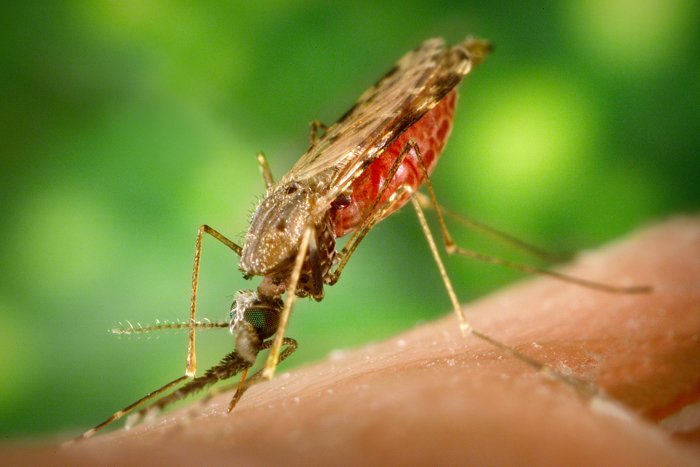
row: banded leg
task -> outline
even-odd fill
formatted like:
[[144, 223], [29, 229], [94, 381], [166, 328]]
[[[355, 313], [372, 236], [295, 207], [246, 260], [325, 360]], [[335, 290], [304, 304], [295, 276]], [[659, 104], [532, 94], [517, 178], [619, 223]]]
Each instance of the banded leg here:
[[527, 243], [504, 232], [487, 225], [476, 220], [450, 210], [441, 205], [435, 206], [431, 201], [430, 197], [420, 192], [415, 192], [416, 198], [423, 209], [440, 210], [441, 214], [452, 218], [466, 227], [478, 233], [519, 250], [548, 262], [560, 262], [572, 259], [572, 255], [568, 254], [563, 254], [545, 250], [534, 245]]
[[[442, 235], [445, 248], [448, 254], [459, 254], [524, 272], [532, 274], [544, 275], [577, 285], [610, 293], [650, 293], [653, 287], [647, 286], [613, 286], [570, 276], [549, 270], [521, 264], [508, 261], [464, 249], [456, 245], [447, 228], [442, 213], [443, 209], [436, 208], [435, 210]], [[428, 173], [417, 145], [416, 144], [415, 149], [419, 163], [425, 177], [425, 184], [429, 192], [431, 205], [436, 207], [440, 206], [437, 201]], [[419, 209], [421, 204], [420, 200], [416, 197], [416, 202]], [[530, 246], [517, 241], [527, 248]], [[506, 236], [507, 240], [513, 237]]]
[[460, 322], [460, 329], [463, 335], [471, 334], [480, 339], [487, 342], [502, 351], [520, 360], [540, 372], [564, 383], [576, 390], [581, 395], [591, 397], [599, 393], [598, 388], [594, 385], [586, 383], [557, 371], [538, 361], [520, 352], [511, 346], [505, 344], [473, 328], [464, 315], [464, 311], [458, 300], [451, 281], [439, 253], [437, 246], [419, 202], [415, 196], [411, 196], [411, 201], [415, 209], [422, 229], [425, 235], [442, 279], [455, 312]]
[[[287, 297], [282, 311], [280, 315], [280, 322], [265, 366], [260, 373], [260, 378], [265, 381], [273, 378], [275, 369], [279, 363], [280, 350], [291, 310], [296, 299], [296, 289], [299, 281], [304, 260], [307, 254], [316, 245], [311, 245], [315, 240], [315, 229], [311, 226], [307, 226], [302, 236], [287, 290]], [[329, 281], [329, 285], [333, 285], [337, 281], [340, 271], [365, 235], [383, 216], [411, 187], [400, 186], [383, 205], [378, 207], [379, 201], [389, 185], [391, 179], [411, 148], [407, 145], [392, 165], [390, 172], [363, 224], [362, 229], [352, 237], [341, 253], [343, 259]], [[240, 396], [232, 401], [233, 406]], [[248, 381], [244, 386], [250, 385]]]
[[[403, 190], [411, 192], [411, 200], [433, 255], [454, 310], [458, 317], [463, 335], [469, 333], [480, 339], [513, 356], [539, 371], [562, 381], [582, 394], [593, 395], [597, 389], [568, 376], [555, 371], [540, 362], [489, 336], [475, 329], [469, 324], [464, 315], [453, 286], [439, 253], [436, 243], [423, 213], [420, 200], [409, 186], [403, 186], [391, 196], [397, 200]], [[343, 251], [344, 255], [332, 278], [333, 281], [337, 281], [342, 268], [359, 243], [375, 223], [382, 218], [383, 211], [391, 206], [389, 204], [377, 209], [377, 205], [398, 167], [411, 149], [415, 151], [429, 191], [432, 206], [439, 206], [418, 146], [414, 141], [409, 141], [403, 149], [391, 169], [385, 183], [380, 191], [376, 201], [361, 228], [353, 235]], [[457, 253], [531, 273], [545, 274], [565, 281], [610, 292], [637, 293], [650, 291], [650, 287], [615, 287], [571, 277], [554, 272], [508, 262], [495, 258], [467, 251], [456, 246], [447, 229], [440, 209], [436, 209], [445, 247], [449, 254]]]
[[[196, 321], [196, 305], [202, 244], [202, 238], [205, 233], [210, 235], [228, 247], [240, 256], [243, 249], [209, 226], [205, 224], [198, 229], [195, 250], [195, 255], [193, 269], [190, 311], [190, 318], [186, 326], [188, 330], [188, 341], [185, 374], [140, 399], [114, 414], [103, 422], [72, 440], [77, 441], [91, 437], [100, 430], [127, 414], [136, 408], [162, 394], [182, 382], [194, 378], [196, 370], [195, 335], [196, 329], [209, 326], [204, 326]], [[166, 326], [170, 329], [174, 326]]]
[[280, 315], [279, 324], [267, 359], [264, 367], [261, 371], [263, 380], [269, 380], [273, 378], [275, 370], [280, 360], [280, 352], [289, 318], [293, 306], [296, 299], [296, 291], [305, 257], [309, 249], [310, 238], [315, 234], [315, 229], [311, 226], [307, 226], [303, 232], [287, 290], [287, 297]]
[[[442, 260], [435, 241], [421, 207], [421, 203], [417, 196], [413, 195], [411, 200], [428, 243], [453, 306], [454, 310], [458, 317], [463, 335], [469, 333], [511, 355], [544, 374], [559, 380], [573, 388], [580, 394], [589, 397], [598, 394], [598, 389], [593, 385], [582, 382], [577, 379], [559, 372], [503, 343], [473, 328], [466, 319]], [[634, 287], [616, 287], [576, 278], [549, 271], [508, 262], [498, 259], [461, 249], [453, 241], [447, 229], [440, 209], [435, 209], [442, 233], [445, 246], [448, 253], [457, 253], [520, 270], [533, 273], [548, 275], [564, 281], [612, 293], [645, 293], [651, 291], [651, 287], [646, 286]], [[439, 206], [426, 169], [418, 148], [416, 145], [416, 154], [425, 177], [425, 182], [430, 194], [432, 205]]]
[[188, 348], [186, 362], [186, 377], [193, 378], [196, 372], [195, 333], [196, 327], [196, 302], [198, 286], [200, 264], [203, 234], [205, 233], [210, 235], [228, 247], [240, 257], [242, 253], [242, 248], [212, 228], [204, 223], [198, 230], [195, 249], [195, 255], [193, 269], [192, 286], [190, 310], [190, 324], [188, 334]]
[[[338, 254], [340, 261], [328, 282], [329, 285], [334, 285], [338, 280], [343, 269], [354, 252], [369, 231], [382, 217], [377, 217], [378, 212], [383, 213], [387, 211], [378, 205], [380, 201], [390, 185], [391, 181], [406, 157], [412, 148], [417, 148], [416, 143], [410, 140], [402, 149], [390, 168], [386, 178], [378, 193], [365, 218], [360, 225], [361, 227], [356, 230], [348, 241], [345, 246]], [[401, 190], [397, 189], [393, 195], [386, 201], [391, 201], [392, 205], [398, 198], [395, 194]], [[402, 194], [406, 193], [405, 189], [401, 189]]]

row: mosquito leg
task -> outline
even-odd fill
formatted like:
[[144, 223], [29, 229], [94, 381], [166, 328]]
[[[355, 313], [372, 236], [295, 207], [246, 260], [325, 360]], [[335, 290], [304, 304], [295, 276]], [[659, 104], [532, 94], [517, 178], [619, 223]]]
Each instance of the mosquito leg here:
[[[262, 369], [246, 380], [242, 379], [228, 407], [228, 412], [232, 411], [245, 392], [253, 385], [264, 380], [263, 369]], [[279, 354], [278, 365], [293, 353], [298, 348], [298, 344], [294, 339], [288, 338], [282, 338], [282, 345], [286, 346], [285, 350]], [[272, 345], [272, 340], [267, 340], [262, 346], [261, 350]]]
[[319, 138], [318, 134], [320, 130], [327, 131], [328, 127], [324, 124], [319, 121], [313, 121], [310, 126], [310, 146], [313, 146]]
[[[195, 255], [193, 268], [192, 287], [190, 310], [190, 318], [186, 326], [174, 325], [165, 326], [167, 328], [188, 327], [188, 343], [185, 374], [119, 411], [100, 424], [75, 439], [77, 441], [88, 438], [103, 428], [122, 417], [137, 407], [170, 389], [183, 381], [194, 378], [196, 371], [195, 334], [196, 329], [206, 327], [196, 321], [196, 301], [203, 234], [208, 234], [215, 238], [231, 249], [240, 256], [242, 248], [212, 228], [204, 224], [198, 230], [195, 249]], [[154, 329], [159, 329], [157, 325]], [[221, 327], [217, 325], [212, 327]], [[135, 330], [127, 330], [130, 332]]]
[[434, 205], [431, 200], [430, 197], [420, 192], [414, 192], [416, 197], [423, 209], [439, 210], [442, 214], [450, 217], [456, 220], [468, 228], [478, 233], [482, 234], [502, 243], [506, 244], [546, 261], [551, 262], [559, 262], [571, 259], [571, 255], [552, 252], [544, 250], [536, 246], [527, 243], [494, 228], [450, 210], [441, 205]]
[[[244, 373], [240, 382], [236, 384], [212, 388], [200, 401], [201, 404], [205, 403], [217, 395], [223, 393], [236, 389], [236, 391], [230, 404], [228, 411], [230, 412], [246, 391], [253, 385], [262, 381], [261, 375], [262, 369], [246, 380]], [[297, 341], [291, 338], [283, 338], [282, 345], [287, 347], [280, 353], [279, 360], [279, 364], [293, 353], [298, 347]], [[261, 345], [260, 350], [270, 349], [274, 341], [271, 339], [266, 341]]]
[[[382, 205], [374, 209], [372, 217], [368, 219], [364, 225], [362, 234], [358, 236], [356, 241], [348, 251], [344, 259], [349, 257], [355, 250], [360, 241], [365, 237], [367, 232], [378, 222], [383, 219], [386, 213], [391, 210], [396, 203], [401, 201], [402, 197], [407, 194], [412, 195], [413, 191], [409, 185], [400, 185]], [[335, 284], [339, 278], [340, 272], [337, 268], [331, 276], [328, 282], [331, 285]], [[344, 265], [347, 261], [344, 264], [342, 261], [338, 267]]]
[[256, 158], [258, 162], [266, 187], [266, 188], [270, 188], [275, 182], [265, 156], [262, 152], [257, 154]]
[[262, 370], [262, 378], [269, 381], [274, 376], [275, 368], [279, 363], [280, 351], [283, 341], [291, 310], [296, 299], [296, 289], [301, 275], [301, 271], [309, 246], [311, 236], [315, 234], [313, 226], [307, 226], [303, 232], [300, 244], [295, 260], [289, 284], [287, 288], [287, 296], [281, 313], [278, 327], [265, 366]]
[[374, 214], [367, 226], [368, 230], [381, 219], [384, 213], [391, 208], [393, 203], [400, 199], [406, 192], [411, 193], [411, 200], [415, 208], [420, 223], [430, 247], [454, 310], [458, 317], [463, 335], [470, 333], [480, 339], [485, 341], [506, 353], [520, 360], [546, 375], [559, 380], [572, 387], [582, 395], [591, 396], [597, 392], [597, 388], [548, 367], [542, 363], [491, 337], [473, 328], [465, 317], [453, 286], [440, 255], [435, 241], [421, 207], [410, 186], [402, 184], [395, 192]]
[[311, 294], [317, 302], [324, 298], [323, 280], [323, 272], [320, 265], [319, 259], [317, 242], [315, 236], [311, 235], [309, 242], [308, 250], [309, 258], [309, 262], [311, 266], [311, 277], [312, 287]]
[[[569, 276], [553, 271], [511, 262], [461, 248], [455, 244], [445, 224], [441, 209], [435, 209], [447, 254], [458, 254], [469, 257], [529, 273], [549, 276], [566, 282], [576, 284], [585, 287], [611, 293], [649, 293], [653, 290], [651, 286], [614, 286]], [[421, 168], [425, 176], [425, 184], [429, 192], [432, 206], [439, 206], [428, 174], [418, 147], [414, 142], [410, 141], [406, 144], [411, 144], [414, 148]]]
[[460, 327], [463, 333], [470, 331], [471, 327], [464, 316], [463, 311], [450, 280], [443, 262], [439, 254], [436, 243], [427, 223], [425, 216], [416, 197], [411, 195], [411, 200], [415, 209], [421, 226], [427, 239], [430, 248], [436, 262], [451, 302], [460, 322]]
[[485, 341], [506, 353], [520, 360], [546, 375], [559, 380], [572, 387], [579, 393], [588, 397], [595, 395], [598, 391], [594, 385], [590, 385], [552, 369], [542, 363], [491, 337], [473, 328], [466, 319], [442, 260], [439, 253], [437, 246], [419, 202], [415, 196], [411, 196], [411, 201], [415, 209], [422, 229], [428, 241], [430, 249], [436, 262], [454, 310], [460, 322], [460, 329], [463, 335], [471, 334], [480, 339]]
[[[360, 225], [362, 226], [356, 230], [348, 241], [345, 246], [338, 254], [340, 262], [331, 276], [328, 282], [329, 286], [335, 284], [338, 280], [343, 269], [354, 252], [374, 224], [379, 221], [387, 210], [396, 200], [401, 198], [396, 196], [397, 191], [388, 199], [389, 204], [385, 203], [386, 208], [379, 206], [379, 202], [389, 187], [391, 181], [406, 157], [413, 146], [407, 144], [402, 149], [398, 156], [391, 166], [387, 176], [365, 218]], [[377, 218], [377, 212], [381, 213]], [[407, 191], [402, 191], [403, 195]]]
[[242, 247], [233, 242], [220, 233], [214, 229], [205, 224], [204, 224], [199, 228], [197, 239], [198, 237], [197, 245], [199, 246], [199, 250], [195, 250], [201, 252], [201, 242], [202, 234], [206, 233], [218, 240], [225, 245], [235, 253], [239, 256], [242, 254]]
[[198, 377], [187, 383], [175, 391], [163, 397], [147, 407], [140, 410], [137, 414], [140, 418], [154, 410], [161, 411], [169, 405], [201, 390], [216, 383], [230, 378], [241, 372], [245, 372], [250, 367], [250, 363], [244, 360], [235, 350], [227, 355], [216, 365], [208, 369], [203, 375]]
[[[573, 388], [581, 395], [590, 397], [600, 393], [595, 385], [587, 384], [574, 378], [557, 371], [503, 343], [473, 328], [466, 318], [457, 297], [424, 214], [420, 202], [416, 196], [412, 195], [411, 200], [428, 243], [439, 270], [440, 274], [460, 323], [460, 328], [463, 335], [469, 333], [506, 353], [511, 355], [544, 374], [561, 381]], [[547, 271], [540, 272], [537, 268], [522, 267], [515, 265], [517, 269], [549, 275], [571, 282], [612, 292], [647, 292], [651, 290], [647, 287], [625, 288], [613, 287], [577, 279]], [[450, 253], [455, 253], [465, 254], [466, 250], [457, 247], [448, 232], [440, 209], [435, 209], [439, 221], [446, 249]], [[415, 149], [418, 160], [425, 176], [425, 182], [430, 194], [432, 206], [439, 206], [437, 201], [418, 147], [414, 142], [410, 141], [406, 145], [411, 144]], [[484, 256], [485, 260], [505, 265], [510, 265], [510, 263]], [[479, 259], [484, 255], [478, 255]]]
[[137, 407], [161, 394], [185, 380], [189, 378], [189, 377], [185, 375], [178, 378], [158, 389], [152, 392], [135, 402], [114, 414], [106, 420], [98, 425], [75, 438], [70, 442], [77, 442], [90, 437], [102, 429], [130, 412]]
[[[243, 370], [244, 374], [228, 410], [230, 412], [250, 386], [261, 380], [261, 370], [245, 381], [245, 373], [250, 365], [234, 351], [229, 354], [217, 365], [207, 370], [202, 376], [195, 378], [180, 388], [139, 411], [136, 415], [141, 418], [153, 410], [161, 411], [169, 405], [220, 381], [227, 380]], [[117, 413], [101, 424], [73, 440], [78, 441], [91, 436], [105, 426], [127, 414], [137, 407], [165, 392], [187, 378], [187, 376], [183, 376], [151, 393]], [[287, 348], [279, 355], [279, 362], [283, 361], [297, 349], [298, 345], [294, 339], [284, 337], [283, 344]], [[273, 340], [268, 340], [261, 346], [261, 350], [271, 347]], [[231, 387], [226, 387], [218, 391], [212, 390], [210, 394], [226, 391]], [[208, 400], [213, 396], [207, 395], [202, 402]], [[135, 423], [128, 420], [127, 424]]]
[[196, 372], [195, 334], [196, 328], [196, 303], [201, 254], [203, 233], [210, 235], [228, 247], [240, 256], [242, 252], [242, 248], [222, 235], [217, 231], [205, 224], [203, 224], [198, 230], [195, 249], [195, 254], [193, 270], [190, 315], [188, 335], [188, 345], [186, 363], [186, 377], [193, 378]]

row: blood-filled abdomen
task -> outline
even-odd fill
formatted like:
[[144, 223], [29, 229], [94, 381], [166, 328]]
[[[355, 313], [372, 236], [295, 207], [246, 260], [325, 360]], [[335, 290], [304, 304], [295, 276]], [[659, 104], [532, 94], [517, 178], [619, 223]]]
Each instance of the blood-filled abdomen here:
[[[352, 183], [348, 196], [339, 201], [331, 210], [331, 220], [336, 238], [354, 232], [367, 215], [379, 193], [395, 160], [410, 139], [416, 142], [428, 173], [432, 172], [440, 154], [446, 143], [451, 131], [457, 95], [455, 89], [448, 94], [433, 108], [407, 130], [393, 143]], [[401, 185], [407, 184], [415, 191], [423, 184], [425, 177], [414, 149], [411, 149], [391, 181], [388, 189], [384, 192], [378, 206], [382, 205]], [[410, 199], [407, 192], [399, 199], [383, 214], [382, 219], [403, 206]]]

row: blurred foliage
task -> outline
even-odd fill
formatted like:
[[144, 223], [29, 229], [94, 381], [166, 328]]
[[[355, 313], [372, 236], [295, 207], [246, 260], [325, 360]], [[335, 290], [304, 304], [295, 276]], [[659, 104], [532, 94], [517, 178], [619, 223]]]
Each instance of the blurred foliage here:
[[[469, 34], [494, 40], [496, 52], [464, 82], [453, 137], [434, 175], [435, 188], [444, 204], [542, 246], [569, 252], [594, 247], [657, 219], [700, 207], [700, 127], [699, 9], [696, 2], [656, 0], [638, 3], [627, 0], [542, 2], [534, 7], [525, 2], [381, 1], [372, 3], [296, 1], [294, 2], [75, 1], [6, 3], [1, 7], [0, 199], [2, 279], [0, 285], [0, 350], [5, 372], [0, 384], [0, 426], [5, 437], [87, 428], [184, 371], [186, 333], [173, 332], [147, 338], [117, 338], [106, 331], [126, 320], [147, 324], [187, 318], [192, 258], [196, 229], [205, 222], [240, 241], [263, 187], [253, 155], [265, 150], [275, 175], [280, 177], [306, 149], [309, 121], [332, 122], [404, 53], [429, 37], [442, 36], [453, 44]], [[304, 301], [295, 309], [288, 334], [302, 346], [284, 368], [324, 357], [332, 350], [379, 339], [449, 312], [449, 302], [410, 208], [375, 227], [321, 305]], [[202, 318], [225, 319], [234, 291], [256, 286], [241, 279], [232, 252], [208, 238], [204, 246], [199, 308]], [[464, 302], [519, 278], [522, 274], [452, 257], [446, 261]], [[200, 369], [218, 361], [233, 345], [228, 332], [201, 332], [198, 342]], [[455, 228], [458, 240], [469, 247], [510, 259], [532, 261], [522, 256]]]

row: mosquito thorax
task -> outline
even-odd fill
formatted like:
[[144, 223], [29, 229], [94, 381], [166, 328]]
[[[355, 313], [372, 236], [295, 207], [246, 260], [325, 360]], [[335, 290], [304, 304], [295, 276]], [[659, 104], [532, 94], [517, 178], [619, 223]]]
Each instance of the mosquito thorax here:
[[238, 291], [231, 307], [229, 330], [236, 333], [236, 348], [240, 356], [252, 364], [255, 360], [263, 342], [274, 335], [278, 328], [280, 314], [283, 304], [282, 299], [261, 295], [255, 291]]
[[293, 262], [305, 226], [321, 224], [322, 219], [312, 219], [311, 209], [317, 196], [316, 191], [307, 184], [299, 182], [289, 182], [275, 186], [260, 204], [254, 214], [247, 232], [239, 266], [243, 273], [249, 276], [269, 276], [289, 268]]

